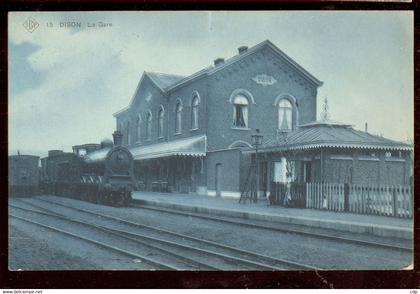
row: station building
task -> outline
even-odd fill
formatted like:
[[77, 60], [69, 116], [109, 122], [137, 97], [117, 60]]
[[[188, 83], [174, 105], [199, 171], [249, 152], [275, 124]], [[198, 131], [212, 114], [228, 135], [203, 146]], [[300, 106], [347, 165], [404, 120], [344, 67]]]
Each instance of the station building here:
[[250, 48], [245, 46], [238, 48], [238, 55], [226, 60], [219, 58], [214, 60], [214, 64], [189, 76], [182, 76], [151, 72], [144, 72], [128, 106], [114, 114], [117, 129], [123, 133], [123, 144], [131, 150], [135, 159], [135, 172], [140, 189], [185, 192], [194, 192], [210, 196], [239, 197], [254, 153], [251, 136], [257, 128], [263, 136], [263, 143], [260, 147], [259, 168], [261, 196], [269, 194], [271, 182], [284, 181], [288, 177], [301, 182], [345, 182], [375, 185], [386, 184], [410, 184], [412, 146], [353, 129], [351, 125], [338, 123], [328, 120], [316, 121], [317, 90], [323, 83], [267, 40]]

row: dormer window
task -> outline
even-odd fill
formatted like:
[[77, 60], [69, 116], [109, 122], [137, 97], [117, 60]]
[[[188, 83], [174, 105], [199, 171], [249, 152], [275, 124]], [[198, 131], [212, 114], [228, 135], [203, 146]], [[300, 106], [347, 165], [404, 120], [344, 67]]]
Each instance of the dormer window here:
[[281, 99], [278, 104], [278, 129], [282, 131], [291, 131], [293, 127], [293, 107], [291, 102], [287, 99]]
[[233, 100], [233, 126], [239, 128], [248, 128], [248, 110], [249, 102], [248, 100], [245, 96], [241, 95], [237, 95]]

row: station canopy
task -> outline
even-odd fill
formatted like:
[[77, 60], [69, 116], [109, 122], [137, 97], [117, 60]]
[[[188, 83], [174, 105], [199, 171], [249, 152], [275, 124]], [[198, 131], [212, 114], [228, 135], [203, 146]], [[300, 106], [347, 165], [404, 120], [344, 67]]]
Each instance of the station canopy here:
[[140, 160], [157, 158], [173, 156], [181, 156], [202, 157], [206, 155], [207, 145], [207, 139], [205, 135], [201, 135], [182, 139], [180, 139], [168, 142], [164, 142], [147, 146], [138, 146], [130, 149], [133, 155], [135, 160]]
[[261, 151], [269, 152], [281, 150], [301, 150], [325, 148], [345, 148], [368, 149], [395, 150], [401, 150], [410, 151], [413, 149], [412, 145], [388, 139], [381, 136], [374, 135], [364, 131], [355, 130], [351, 125], [328, 120], [317, 121], [300, 126], [297, 130], [288, 133], [280, 134], [275, 142], [267, 142], [262, 146]]

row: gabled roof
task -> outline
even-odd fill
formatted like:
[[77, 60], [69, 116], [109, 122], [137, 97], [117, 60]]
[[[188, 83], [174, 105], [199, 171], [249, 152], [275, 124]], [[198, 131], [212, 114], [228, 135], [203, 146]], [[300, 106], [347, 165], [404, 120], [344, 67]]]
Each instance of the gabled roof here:
[[151, 72], [145, 72], [156, 85], [160, 88], [165, 91], [165, 89], [172, 85], [176, 84], [176, 83], [185, 78], [185, 76], [161, 73]]
[[269, 40], [266, 40], [250, 48], [245, 52], [236, 55], [224, 61], [224, 63], [217, 66], [209, 66], [193, 74], [186, 77], [184, 76], [170, 74], [150, 72], [144, 72], [135, 92], [130, 102], [129, 106], [115, 113], [114, 112], [114, 117], [129, 109], [138, 91], [143, 80], [144, 76], [148, 76], [156, 86], [160, 89], [162, 93], [166, 93], [177, 88], [193, 81], [196, 79], [213, 74], [257, 52], [266, 47], [272, 48], [273, 52], [298, 72], [302, 74], [308, 81], [318, 87], [322, 85], [323, 83], [307, 71], [282, 51]]
[[144, 71], [139, 81], [136, 88], [128, 106], [114, 113], [113, 116], [115, 117], [121, 114], [130, 109], [130, 108], [133, 103], [142, 84], [145, 77], [145, 76], [149, 77], [149, 78], [156, 87], [164, 94], [165, 94], [165, 89], [170, 86], [184, 78], [184, 76], [152, 72], [148, 72]]
[[304, 76], [308, 80], [314, 84], [318, 87], [324, 83], [319, 80], [307, 71], [286, 54], [282, 51], [269, 40], [266, 40], [250, 48], [245, 52], [241, 54], [238, 54], [226, 60], [223, 64], [216, 66], [210, 66], [193, 74], [188, 76], [167, 88], [166, 90], [169, 91], [178, 87], [184, 84], [192, 81], [204, 75], [210, 75], [239, 61], [243, 59], [248, 56], [257, 52], [265, 47], [269, 47], [281, 58]]
[[412, 146], [404, 143], [392, 140], [354, 129], [347, 124], [340, 124], [336, 122], [320, 121], [301, 126], [298, 130], [293, 131], [282, 137], [280, 134], [278, 142], [267, 143], [262, 149], [268, 151], [287, 150], [300, 150], [321, 148], [325, 147], [344, 148], [371, 149], [394, 150], [412, 150]]
[[139, 90], [145, 76], [148, 76], [149, 78], [157, 87], [162, 93], [165, 93], [167, 88], [183, 79], [185, 76], [161, 73], [151, 72], [147, 72], [145, 71], [142, 76], [132, 97], [128, 106], [120, 110], [113, 114], [114, 117], [124, 112], [130, 108]]

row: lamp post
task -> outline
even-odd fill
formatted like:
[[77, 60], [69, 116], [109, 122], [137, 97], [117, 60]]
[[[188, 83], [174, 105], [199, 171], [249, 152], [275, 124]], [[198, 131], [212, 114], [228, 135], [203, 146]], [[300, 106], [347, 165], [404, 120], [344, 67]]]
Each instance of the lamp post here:
[[253, 146], [255, 146], [255, 154], [256, 174], [256, 195], [254, 201], [255, 202], [257, 201], [259, 190], [259, 170], [258, 151], [258, 147], [263, 144], [262, 143], [263, 135], [260, 134], [260, 130], [258, 129], [256, 129], [256, 133], [251, 136], [251, 141]]

